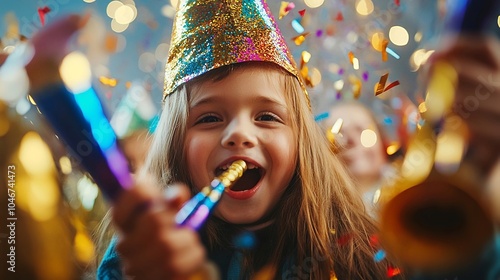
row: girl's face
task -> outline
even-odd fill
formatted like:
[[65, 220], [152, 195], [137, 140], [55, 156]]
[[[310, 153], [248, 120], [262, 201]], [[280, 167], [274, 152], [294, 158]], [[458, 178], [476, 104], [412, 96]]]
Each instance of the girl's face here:
[[215, 213], [219, 218], [234, 224], [247, 224], [256, 222], [270, 212], [277, 203], [288, 185], [295, 171], [297, 154], [297, 141], [290, 122], [291, 117], [285, 99], [283, 86], [278, 82], [283, 80], [280, 73], [270, 70], [264, 71], [260, 68], [253, 67], [249, 70], [245, 67], [236, 70], [222, 80], [204, 82], [191, 93], [190, 105], [185, 146], [188, 170], [195, 186], [198, 190], [207, 185], [235, 160], [242, 159], [247, 162], [248, 168], [244, 174], [222, 198]]
[[[342, 118], [344, 122], [340, 131], [343, 137], [339, 137], [340, 144], [345, 148], [340, 154], [352, 174], [359, 180], [364, 181], [368, 179], [374, 178], [378, 179], [381, 174], [381, 170], [386, 162], [386, 155], [384, 152], [383, 144], [375, 122], [368, 112], [362, 107], [355, 105], [346, 104], [334, 108], [330, 113], [330, 127], [338, 118]], [[377, 137], [376, 142], [372, 142], [364, 145], [362, 143], [362, 133], [367, 129], [374, 131]]]

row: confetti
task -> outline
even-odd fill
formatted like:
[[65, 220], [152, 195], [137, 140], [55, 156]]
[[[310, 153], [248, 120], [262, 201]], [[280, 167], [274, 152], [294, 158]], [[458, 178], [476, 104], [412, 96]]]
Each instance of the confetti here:
[[374, 247], [377, 247], [379, 244], [379, 240], [377, 235], [372, 235], [370, 238], [370, 245]]
[[389, 41], [387, 39], [383, 39], [381, 47], [382, 51], [381, 50], [382, 58], [382, 59], [384, 62], [388, 60], [388, 54], [387, 56], [388, 52], [387, 53], [388, 46], [387, 48]]
[[288, 12], [295, 8], [295, 4], [292, 2], [291, 2], [286, 6], [285, 11], [286, 12]]
[[100, 75], [99, 80], [103, 85], [111, 87], [115, 87], [117, 85], [118, 81], [117, 79], [107, 77], [103, 76], [101, 76]]
[[385, 259], [386, 255], [386, 252], [383, 250], [379, 250], [375, 253], [374, 258], [375, 262], [380, 262]]
[[48, 6], [44, 6], [46, 7], [38, 8], [38, 13], [40, 18], [41, 24], [43, 27], [45, 24], [45, 15], [48, 14], [51, 10]]
[[369, 75], [368, 71], [366, 71], [362, 73], [363, 82], [364, 80], [365, 82], [369, 80]]
[[305, 40], [306, 36], [310, 35], [309, 34], [309, 32], [307, 32], [302, 34], [292, 38], [292, 39], [297, 46], [300, 46]]
[[400, 59], [400, 56], [394, 51], [390, 48], [388, 47], [386, 47], [386, 52], [392, 55], [394, 58], [399, 59]]
[[295, 7], [295, 4], [290, 2], [282, 1], [280, 7], [279, 15], [279, 19], [281, 19], [286, 16], [289, 12], [291, 10]]
[[351, 65], [353, 65], [355, 56], [354, 55], [354, 54], [351, 50], [348, 54], [349, 62], [350, 60]]
[[340, 12], [339, 11], [335, 19], [337, 21], [343, 21], [344, 19], [343, 14]]
[[362, 83], [360, 79], [357, 77], [353, 75], [350, 75], [349, 78], [350, 83], [351, 81], [352, 87], [353, 97], [358, 100], [361, 94], [362, 87]]
[[394, 0], [395, 5], [400, 6], [400, 0]]
[[303, 26], [301, 25], [300, 20], [301, 19], [294, 19], [291, 23], [292, 26], [295, 31], [300, 34], [300, 33], [304, 33], [305, 30]]
[[398, 268], [395, 268], [389, 267], [387, 271], [387, 276], [391, 278], [400, 274], [401, 272], [402, 271]]
[[300, 16], [302, 16], [302, 18], [305, 14], [306, 10], [304, 9], [299, 11]]
[[344, 122], [342, 118], [338, 118], [332, 126], [330, 130], [329, 131], [333, 134], [339, 134], [340, 131], [342, 127], [343, 123]]
[[233, 243], [236, 248], [243, 249], [252, 249], [256, 244], [256, 240], [255, 236], [252, 232], [246, 231], [242, 233], [233, 238]]
[[323, 34], [323, 30], [319, 29], [316, 31], [316, 37], [321, 37]]
[[301, 54], [301, 65], [300, 69], [301, 68], [303, 67], [305, 63], [308, 63], [311, 57], [311, 54], [309, 52], [305, 51], [304, 50]]
[[375, 96], [377, 96], [387, 91], [400, 84], [400, 82], [398, 81], [396, 81], [390, 84], [386, 87], [385, 85], [386, 85], [389, 74], [388, 72], [381, 77], [379, 81], [375, 86]]
[[321, 113], [315, 116], [314, 120], [317, 122], [327, 119], [329, 117], [329, 113], [328, 112], [324, 112], [322, 113]]

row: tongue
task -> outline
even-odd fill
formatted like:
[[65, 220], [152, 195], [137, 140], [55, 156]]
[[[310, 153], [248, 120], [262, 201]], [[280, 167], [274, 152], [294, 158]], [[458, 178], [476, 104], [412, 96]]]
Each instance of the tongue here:
[[246, 171], [245, 171], [241, 178], [240, 178], [235, 182], [231, 188], [232, 191], [242, 191], [252, 189], [259, 181], [261, 177], [259, 172], [258, 169], [251, 169]]

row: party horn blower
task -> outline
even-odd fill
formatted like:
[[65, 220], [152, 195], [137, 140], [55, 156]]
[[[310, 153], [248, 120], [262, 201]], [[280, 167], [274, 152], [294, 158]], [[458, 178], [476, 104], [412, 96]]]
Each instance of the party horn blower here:
[[108, 200], [115, 201], [122, 190], [133, 185], [126, 158], [118, 148], [116, 136], [104, 113], [103, 107], [91, 83], [91, 77], [90, 64], [84, 55], [78, 52], [72, 52], [65, 57], [61, 64], [60, 69], [61, 82], [49, 84], [31, 92], [31, 96], [36, 103], [38, 108], [52, 126], [56, 134], [66, 144], [68, 149], [90, 175]]
[[[388, 254], [396, 258], [399, 264], [408, 271], [415, 271], [422, 275], [434, 275], [436, 279], [449, 274], [453, 275], [465, 268], [489, 259], [495, 240], [495, 225], [489, 203], [483, 193], [485, 173], [470, 157], [468, 126], [460, 117], [451, 113], [458, 82], [458, 74], [451, 64], [442, 61], [434, 63], [432, 76], [427, 84], [426, 111], [422, 115], [425, 122], [410, 141], [401, 167], [401, 175], [381, 188], [379, 221], [381, 243]], [[487, 21], [496, 10], [497, 0], [456, 0], [450, 2], [448, 25], [448, 32], [459, 32], [465, 34], [481, 34]]]
[[177, 214], [175, 219], [177, 224], [181, 226], [186, 226], [191, 228], [197, 230], [201, 227], [208, 217], [210, 213], [218, 203], [225, 189], [232, 186], [233, 183], [241, 177], [247, 168], [246, 162], [242, 160], [237, 160], [231, 164], [231, 166], [219, 176], [214, 179], [209, 186], [204, 187], [201, 191], [188, 201], [184, 205]]

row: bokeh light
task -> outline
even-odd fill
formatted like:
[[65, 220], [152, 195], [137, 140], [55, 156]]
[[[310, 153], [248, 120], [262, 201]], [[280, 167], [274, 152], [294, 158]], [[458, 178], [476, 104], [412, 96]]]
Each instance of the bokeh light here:
[[175, 9], [173, 6], [169, 5], [164, 5], [161, 10], [162, 15], [169, 18], [173, 18], [175, 15], [176, 10]]
[[124, 31], [128, 28], [129, 24], [122, 24], [118, 23], [114, 18], [111, 23], [111, 28], [114, 32], [119, 33], [123, 32]]
[[118, 23], [123, 25], [128, 24], [133, 21], [134, 17], [135, 19], [134, 10], [128, 5], [122, 5], [115, 11], [114, 18], [116, 21]]
[[166, 60], [169, 48], [169, 44], [165, 43], [164, 43], [157, 45], [155, 52], [155, 58], [160, 62], [164, 63]]
[[52, 157], [48, 148], [41, 138], [37, 133], [32, 132], [28, 132], [23, 138], [21, 142], [21, 147], [19, 153], [19, 157], [21, 162], [28, 173], [35, 175], [45, 174], [51, 170], [51, 164], [47, 164], [48, 162], [52, 162]]
[[411, 71], [415, 71], [419, 70], [420, 67], [426, 63], [429, 58], [435, 51], [433, 50], [417, 49], [410, 57], [410, 62]]
[[400, 26], [394, 26], [390, 28], [389, 33], [389, 37], [391, 41], [394, 45], [400, 46], [404, 46], [408, 44], [409, 40], [409, 36], [408, 32], [404, 27]]
[[383, 41], [385, 38], [383, 33], [381, 32], [377, 32], [373, 34], [371, 38], [371, 44], [374, 49], [380, 52], [384, 51], [383, 50]]
[[310, 8], [317, 8], [324, 4], [324, 0], [304, 0], [304, 3]]
[[179, 1], [180, 0], [170, 0], [170, 2], [171, 6], [175, 8], [176, 9], [177, 9]]
[[358, 14], [365, 16], [369, 15], [373, 12], [374, 8], [374, 5], [372, 1], [370, 0], [357, 0], [356, 5], [356, 10]]
[[374, 146], [377, 142], [377, 135], [373, 130], [369, 129], [366, 129], [362, 131], [360, 138], [361, 143], [365, 148], [369, 148]]
[[112, 1], [107, 5], [106, 12], [109, 17], [112, 18], [111, 27], [112, 30], [117, 33], [120, 33], [124, 31], [128, 28], [130, 23], [136, 19], [138, 13], [137, 9], [133, 0], [126, 0], [118, 1], [114, 0], [116, 1]]
[[72, 166], [71, 161], [68, 157], [64, 156], [59, 159], [59, 165], [62, 173], [67, 175], [71, 173], [72, 171]]
[[420, 43], [423, 37], [423, 36], [422, 32], [417, 32], [416, 34], [415, 32], [414, 38], [415, 42]]
[[72, 52], [65, 57], [62, 62], [60, 68], [60, 74], [62, 79], [67, 87], [74, 93], [79, 93], [85, 91], [91, 87], [91, 80], [92, 76], [91, 71], [90, 64], [87, 58], [83, 53], [79, 52]]
[[[3, 115], [0, 115], [0, 137], [3, 137], [9, 131], [10, 127], [10, 123], [8, 119]], [[1, 110], [3, 110], [2, 108]]]
[[322, 78], [321, 72], [320, 70], [316, 68], [312, 68], [311, 71], [311, 75], [310, 80], [311, 78], [311, 84], [314, 86], [318, 85], [321, 82]]
[[144, 52], [144, 53], [140, 55], [138, 64], [140, 70], [146, 73], [149, 73], [155, 70], [156, 65], [157, 61], [155, 55], [149, 52]]
[[110, 18], [114, 18], [115, 14], [115, 13], [119, 7], [123, 6], [123, 3], [119, 1], [111, 1], [107, 6], [106, 12], [107, 14]]
[[353, 67], [355, 70], [359, 70], [360, 66], [359, 59], [357, 58], [353, 58]]

